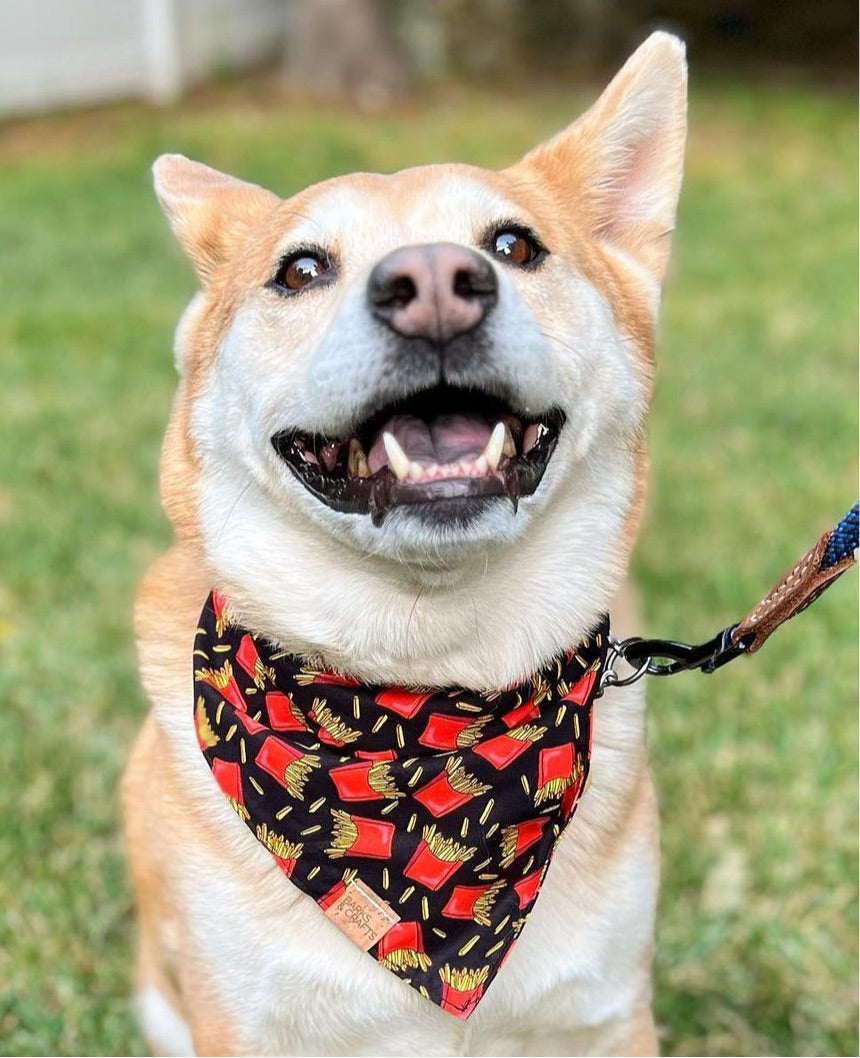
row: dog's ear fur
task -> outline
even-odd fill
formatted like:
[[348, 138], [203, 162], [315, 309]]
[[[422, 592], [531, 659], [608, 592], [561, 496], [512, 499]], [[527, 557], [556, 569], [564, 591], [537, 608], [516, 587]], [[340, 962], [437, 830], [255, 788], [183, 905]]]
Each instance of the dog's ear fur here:
[[659, 282], [665, 272], [682, 176], [686, 131], [686, 68], [684, 44], [677, 38], [662, 31], [652, 34], [628, 60], [595, 104], [572, 125], [528, 154], [517, 167], [535, 170], [552, 186], [555, 193], [581, 211], [593, 237], [624, 250], [645, 265]]
[[178, 154], [166, 154], [158, 158], [153, 166], [154, 187], [159, 202], [179, 243], [192, 262], [201, 282], [205, 286], [249, 227], [279, 203], [277, 196], [257, 186], [234, 178]]

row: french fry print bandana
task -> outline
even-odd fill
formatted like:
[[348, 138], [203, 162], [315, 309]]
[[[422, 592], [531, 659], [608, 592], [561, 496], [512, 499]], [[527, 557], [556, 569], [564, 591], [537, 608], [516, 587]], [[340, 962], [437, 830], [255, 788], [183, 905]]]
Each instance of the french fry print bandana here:
[[195, 723], [199, 745], [221, 790], [290, 882], [307, 894], [378, 962], [448, 1013], [464, 1020], [472, 1013], [514, 945], [535, 902], [556, 845], [581, 796], [589, 768], [592, 706], [606, 654], [607, 618], [588, 638], [521, 684], [489, 694], [453, 689], [419, 691], [361, 684], [331, 671], [314, 671], [232, 622], [223, 598], [213, 591], [202, 611], [194, 649]]

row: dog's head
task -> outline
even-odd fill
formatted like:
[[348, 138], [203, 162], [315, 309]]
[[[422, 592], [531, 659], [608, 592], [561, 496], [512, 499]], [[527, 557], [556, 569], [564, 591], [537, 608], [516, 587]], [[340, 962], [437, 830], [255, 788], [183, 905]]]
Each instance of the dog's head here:
[[657, 33], [635, 53], [592, 109], [567, 129], [501, 173], [460, 165], [429, 166], [387, 175], [356, 174], [321, 183], [287, 200], [178, 156], [164, 156], [154, 166], [157, 195], [202, 284], [177, 331], [181, 384], [165, 449], [163, 488], [166, 505], [181, 535], [200, 542], [213, 577], [248, 623], [294, 650], [322, 653], [329, 662], [372, 679], [496, 684], [519, 676], [580, 635], [608, 604], [632, 544], [644, 473], [643, 426], [649, 395], [656, 315], [681, 178], [685, 129], [685, 67], [680, 43]]

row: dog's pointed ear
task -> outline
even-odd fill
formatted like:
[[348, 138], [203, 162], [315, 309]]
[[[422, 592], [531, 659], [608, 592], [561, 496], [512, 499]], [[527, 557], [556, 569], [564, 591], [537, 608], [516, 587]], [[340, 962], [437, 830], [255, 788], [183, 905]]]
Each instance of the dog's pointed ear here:
[[676, 36], [656, 31], [631, 56], [595, 104], [572, 125], [527, 155], [520, 164], [537, 170], [583, 217], [595, 238], [619, 247], [642, 262], [660, 282], [665, 272], [682, 177], [686, 130], [686, 66], [684, 45]]
[[201, 282], [205, 286], [248, 228], [267, 212], [273, 210], [280, 200], [272, 193], [256, 185], [239, 180], [178, 154], [166, 154], [158, 158], [152, 167], [156, 196], [180, 245], [191, 260]]

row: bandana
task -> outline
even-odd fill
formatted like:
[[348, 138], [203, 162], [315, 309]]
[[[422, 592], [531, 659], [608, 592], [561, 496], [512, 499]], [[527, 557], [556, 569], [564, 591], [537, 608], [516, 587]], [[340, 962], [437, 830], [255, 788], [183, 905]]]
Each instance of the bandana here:
[[472, 1013], [515, 943], [538, 894], [555, 848], [581, 796], [589, 768], [592, 706], [606, 654], [608, 619], [577, 647], [556, 658], [525, 683], [487, 694], [455, 689], [418, 691], [362, 684], [330, 671], [316, 671], [232, 622], [222, 597], [213, 591], [202, 612], [194, 649], [195, 721], [199, 745], [221, 790], [285, 875], [378, 962], [446, 1011], [464, 1020]]

